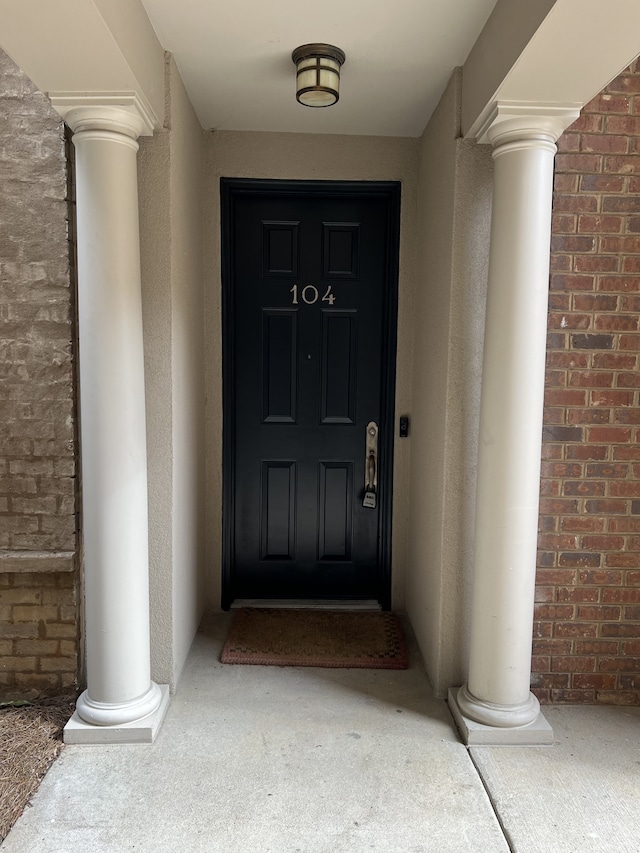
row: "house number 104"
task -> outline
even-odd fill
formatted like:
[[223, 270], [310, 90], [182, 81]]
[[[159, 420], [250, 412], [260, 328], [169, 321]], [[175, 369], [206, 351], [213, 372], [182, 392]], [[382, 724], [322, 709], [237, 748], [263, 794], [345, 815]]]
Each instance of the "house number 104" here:
[[[316, 303], [320, 297], [318, 289], [313, 285], [306, 285], [300, 292], [300, 296], [303, 302], [308, 305], [312, 305]], [[335, 296], [332, 292], [331, 285], [328, 285], [325, 294], [322, 296], [321, 301], [333, 305], [335, 301]], [[294, 285], [290, 290], [292, 294], [292, 304], [299, 304], [299, 289], [298, 285]]]

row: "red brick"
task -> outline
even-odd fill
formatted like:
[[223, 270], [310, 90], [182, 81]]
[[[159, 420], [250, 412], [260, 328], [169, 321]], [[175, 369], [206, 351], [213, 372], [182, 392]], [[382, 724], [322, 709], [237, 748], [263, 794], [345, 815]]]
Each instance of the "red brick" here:
[[628, 443], [631, 439], [631, 429], [620, 427], [602, 427], [594, 426], [587, 429], [587, 441], [597, 443], [618, 443], [616, 444]]
[[624, 538], [621, 536], [605, 535], [584, 535], [581, 540], [581, 547], [590, 551], [620, 551], [624, 546]]
[[612, 518], [609, 522], [609, 530], [612, 532], [627, 533], [636, 533], [640, 532], [640, 518], [635, 518], [624, 517], [620, 518]]
[[571, 335], [571, 346], [577, 349], [602, 350], [613, 350], [614, 338], [613, 334], [581, 334], [575, 333]]
[[579, 623], [568, 621], [566, 622], [556, 622], [553, 631], [553, 636], [559, 638], [597, 638], [597, 624]]
[[555, 172], [554, 177], [554, 201], [559, 193], [575, 193], [578, 189], [579, 176], [572, 174], [563, 174]]
[[[620, 254], [636, 254], [640, 253], [640, 237], [636, 236], [630, 236], [616, 237], [611, 236], [601, 238], [600, 243], [601, 252], [610, 252]], [[560, 237], [559, 240], [574, 241], [587, 240], [590, 238], [576, 237]], [[587, 249], [583, 249], [578, 251], [590, 251]], [[566, 251], [575, 251], [572, 249], [566, 249]]]
[[[570, 271], [571, 267], [571, 255], [562, 255], [554, 254], [550, 256], [550, 272]], [[618, 269], [617, 262], [613, 269], [614, 271]]]
[[[591, 236], [556, 235], [552, 235], [551, 242], [551, 251], [556, 252], [581, 253], [593, 252], [596, 247], [596, 238]], [[629, 241], [629, 245], [624, 247], [612, 248], [606, 251], [617, 252], [625, 252], [634, 253], [639, 250], [633, 249], [635, 237], [608, 237], [603, 239], [611, 241]]]
[[547, 497], [557, 497], [560, 493], [560, 483], [556, 481], [542, 479], [540, 486], [540, 495]]
[[[568, 445], [566, 448], [566, 459], [594, 460], [603, 460], [607, 458], [609, 449], [606, 445]], [[605, 393], [603, 392], [591, 392], [594, 393]]]
[[604, 353], [600, 352], [593, 355], [593, 367], [597, 369], [630, 370], [636, 370], [637, 356], [628, 354], [622, 354]]
[[589, 328], [591, 323], [591, 316], [586, 314], [581, 314], [570, 312], [568, 308], [566, 312], [558, 313], [553, 312], [548, 315], [547, 325], [549, 329], [559, 329], [563, 328], [572, 329], [579, 329], [584, 330]]
[[580, 134], [578, 133], [564, 132], [557, 142], [557, 147], [559, 152], [578, 152], [580, 149]]
[[586, 476], [590, 478], [594, 477], [610, 479], [621, 478], [627, 477], [629, 470], [629, 466], [623, 463], [588, 463], [586, 466]]
[[[640, 655], [640, 640], [636, 640], [634, 641], [626, 641], [622, 643], [622, 654], [627, 655]], [[611, 652], [611, 654], [615, 654], [615, 652]]]
[[562, 387], [566, 386], [566, 371], [560, 370], [555, 370], [547, 369], [545, 372], [545, 384], [547, 388], [552, 387]]
[[[575, 215], [562, 213], [554, 213], [552, 217], [552, 229], [555, 234], [566, 233], [571, 234], [576, 232], [577, 228], [577, 221]], [[616, 229], [616, 233], [618, 233], [620, 229]]]
[[576, 575], [576, 571], [569, 569], [556, 569], [538, 568], [536, 575], [536, 581], [542, 584], [553, 584], [570, 585], [575, 583]]
[[636, 408], [616, 408], [614, 411], [614, 423], [619, 424], [640, 424], [640, 409]]
[[628, 145], [628, 137], [619, 135], [601, 135], [583, 134], [581, 138], [580, 149], [583, 152], [611, 154], [626, 154]]
[[576, 481], [565, 481], [562, 492], [564, 496], [604, 496], [606, 491], [604, 483], [595, 481], [587, 482], [582, 480]]
[[[604, 156], [603, 168], [605, 173], [624, 174], [632, 174], [640, 172], [640, 158], [632, 154], [631, 155], [611, 156]], [[577, 155], [564, 155], [567, 156], [579, 156]]]
[[[579, 275], [571, 274], [555, 273], [551, 275], [550, 284], [552, 290], [563, 291], [568, 291], [581, 290], [579, 291], [593, 290], [595, 286], [595, 275]], [[575, 238], [578, 239], [585, 239], [583, 238]]]
[[618, 134], [624, 134], [628, 136], [640, 135], [640, 117], [636, 116], [607, 116], [605, 128], [607, 133]]
[[619, 653], [619, 641], [613, 640], [575, 640], [575, 653], [578, 655], [615, 655]]
[[613, 447], [613, 456], [614, 460], [630, 460], [635, 461], [640, 460], [640, 446], [636, 445], [631, 445], [627, 446]]
[[602, 590], [602, 603], [636, 603], [640, 602], [640, 588], [607, 588]]
[[549, 671], [550, 667], [550, 658], [547, 656], [533, 655], [531, 659], [531, 667], [532, 671], [537, 672], [545, 672]]
[[636, 233], [640, 233], [640, 216], [634, 216], [626, 218], [626, 232], [629, 234]]
[[[572, 370], [569, 375], [569, 385], [572, 387], [599, 388], [612, 386], [614, 376], [612, 372], [598, 371], [582, 371]], [[569, 401], [567, 405], [571, 404]]]
[[[629, 295], [625, 294], [620, 297], [620, 310], [624, 312], [636, 312], [640, 311], [640, 296], [632, 294]], [[640, 273], [640, 263], [638, 271]], [[636, 260], [640, 261], [640, 257]]]
[[625, 482], [611, 481], [609, 488], [609, 492], [612, 497], [640, 497], [640, 482]]
[[567, 690], [561, 689], [556, 690], [552, 689], [550, 699], [551, 703], [582, 704], [593, 704], [595, 700], [595, 691], [591, 690], [583, 690], [571, 689]]
[[621, 334], [619, 340], [619, 349], [624, 350], [636, 351], [640, 350], [640, 335]]
[[566, 410], [566, 420], [568, 424], [606, 424], [610, 422], [610, 411], [607, 409], [592, 408], [582, 409], [575, 409], [571, 408]]
[[596, 662], [595, 657], [581, 656], [560, 656], [552, 658], [551, 669], [554, 672], [595, 672]]
[[640, 571], [636, 572], [626, 572], [626, 584], [630, 586], [640, 585]]
[[[623, 220], [621, 216], [611, 215], [583, 215], [578, 216], [578, 232], [582, 234], [600, 234], [604, 233], [615, 234], [621, 233], [623, 229]], [[575, 227], [571, 230], [575, 231]]]
[[600, 571], [581, 571], [579, 574], [579, 583], [584, 584], [611, 585], [618, 585], [622, 583], [622, 572], [604, 571]]
[[[552, 368], [586, 368], [589, 363], [589, 355], [583, 352], [567, 351], [569, 352], [547, 352], [547, 365]], [[628, 358], [635, 359], [635, 356], [627, 356]]]
[[[555, 193], [553, 203], [553, 211], [556, 213], [595, 213], [598, 209], [598, 197], [594, 195], [588, 195], [584, 194], [576, 195], [564, 195]], [[578, 177], [566, 175], [556, 175], [556, 186], [559, 178], [570, 178], [572, 185], [566, 192], [573, 192], [577, 189]], [[614, 183], [618, 182], [622, 185], [623, 179], [610, 176], [600, 176], [603, 180]], [[600, 191], [598, 187], [593, 189]]]
[[574, 607], [571, 605], [545, 604], [540, 604], [535, 606], [534, 611], [534, 618], [540, 620], [546, 619], [557, 620], [572, 620], [574, 613]]
[[628, 97], [620, 95], [613, 95], [601, 93], [585, 105], [583, 109], [587, 112], [602, 113], [630, 113], [631, 99]]
[[544, 587], [537, 584], [534, 594], [534, 601], [540, 603], [552, 603], [555, 599], [555, 587]]
[[543, 462], [541, 466], [542, 477], [560, 478], [567, 477], [581, 477], [583, 472], [583, 466], [579, 463], [569, 463], [563, 462], [552, 461], [548, 462]]
[[550, 311], [571, 311], [571, 294], [567, 293], [550, 293], [548, 301]]
[[579, 551], [569, 551], [560, 553], [558, 560], [559, 566], [573, 566], [578, 568], [589, 567], [600, 567], [600, 555], [593, 553], [586, 553]]
[[[591, 114], [583, 110], [579, 117], [568, 129], [568, 131], [578, 131], [594, 133], [595, 132], [601, 132], [603, 128], [603, 116]], [[624, 132], [622, 131], [613, 131], [616, 132]]]
[[640, 290], [640, 277], [627, 275], [617, 275], [615, 276], [600, 276], [597, 282], [597, 287], [598, 291], [602, 291], [620, 293], [636, 292]]
[[555, 158], [556, 170], [560, 172], [602, 172], [602, 157], [597, 154], [558, 153]]
[[[602, 208], [603, 212], [621, 213], [636, 212], [640, 212], [640, 196], [634, 195], [625, 195], [621, 196], [605, 196], [602, 200]], [[623, 185], [623, 179], [620, 178], [619, 181], [622, 189]]]
[[640, 675], [619, 674], [619, 680], [621, 691], [624, 690], [640, 690]]
[[553, 444], [546, 442], [542, 445], [541, 452], [541, 459], [558, 459], [562, 458], [563, 452], [563, 446], [559, 444]]
[[597, 691], [597, 702], [604, 704], [608, 704], [620, 706], [640, 706], [640, 691], [625, 691], [619, 690], [617, 691]]
[[587, 399], [587, 392], [583, 390], [572, 390], [547, 388], [544, 396], [545, 404], [551, 406], [585, 406]]
[[554, 534], [548, 533], [547, 534], [543, 534], [538, 537], [538, 546], [542, 549], [565, 549], [572, 550], [577, 548], [578, 537], [571, 535]]
[[604, 689], [613, 690], [616, 686], [617, 679], [615, 675], [593, 674], [575, 674], [572, 680], [572, 686], [576, 688], [587, 689], [587, 688]]
[[602, 657], [597, 665], [600, 672], [636, 672], [640, 671], [640, 657], [634, 658]]
[[627, 620], [637, 622], [640, 624], [640, 606], [634, 606], [626, 606], [624, 609], [624, 619]]
[[634, 624], [614, 622], [610, 624], [602, 624], [600, 627], [600, 636], [604, 638], [610, 637], [627, 638], [636, 638], [640, 637], [640, 623]]
[[584, 605], [578, 607], [576, 618], [579, 620], [596, 621], [600, 622], [606, 620], [619, 620], [621, 613], [621, 607], [609, 605], [605, 606]]
[[551, 407], [545, 406], [543, 409], [543, 419], [546, 424], [563, 424], [565, 419], [565, 409], [560, 407]]
[[583, 602], [596, 603], [600, 601], [600, 589], [595, 587], [580, 586], [582, 587], [563, 587], [557, 588], [557, 602], [572, 602], [576, 603]]
[[[619, 257], [610, 255], [589, 255], [581, 254], [575, 256], [573, 268], [575, 273], [602, 272], [619, 272]], [[569, 256], [561, 255], [556, 257], [571, 257]]]
[[614, 568], [635, 568], [640, 566], [640, 555], [636, 554], [622, 553], [617, 554], [610, 554], [606, 555], [606, 565]]
[[[592, 174], [590, 175], [583, 175], [580, 179], [580, 188], [581, 192], [593, 192], [602, 193], [606, 192], [617, 193], [623, 192], [625, 178], [608, 174]], [[586, 212], [582, 207], [576, 206], [576, 212]], [[584, 198], [591, 198], [588, 195]], [[593, 197], [596, 199], [597, 206], [597, 197]]]
[[604, 518], [577, 516], [562, 517], [561, 527], [562, 532], [603, 532], [605, 523]]
[[552, 623], [548, 622], [534, 622], [533, 629], [533, 637], [550, 637], [552, 634]]
[[543, 441], [548, 442], [558, 441], [561, 442], [582, 442], [584, 436], [582, 428], [574, 426], [558, 426], [551, 425], [543, 427]]
[[[622, 258], [622, 273], [640, 273], [640, 257], [634, 256], [628, 256]], [[616, 257], [616, 261], [618, 260]]]
[[640, 92], [640, 78], [636, 75], [622, 73], [611, 81], [607, 86], [605, 91], [612, 93], [621, 93], [625, 94], [630, 93], [634, 94]]
[[616, 381], [616, 385], [619, 387], [632, 388], [636, 388], [640, 387], [640, 375], [629, 373], [622, 373], [617, 376]]
[[572, 644], [571, 640], [545, 639], [534, 639], [533, 644], [533, 652], [537, 655], [569, 655], [572, 650]]
[[606, 514], [617, 514], [626, 512], [627, 508], [627, 505], [625, 501], [617, 500], [587, 500], [585, 504], [585, 510], [587, 513]]
[[594, 390], [590, 392], [590, 401], [593, 406], [600, 406], [604, 407], [617, 406], [628, 406], [632, 405], [634, 396], [633, 392], [626, 391], [598, 390]]
[[638, 316], [615, 314], [602, 314], [596, 315], [594, 326], [595, 330], [632, 331], [638, 331], [639, 327], [639, 320]]

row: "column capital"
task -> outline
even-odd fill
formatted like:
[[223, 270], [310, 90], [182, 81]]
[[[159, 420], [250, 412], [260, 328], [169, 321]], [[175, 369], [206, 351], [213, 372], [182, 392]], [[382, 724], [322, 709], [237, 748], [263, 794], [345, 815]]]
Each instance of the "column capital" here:
[[530, 141], [534, 143], [539, 142], [542, 146], [553, 145], [555, 150], [555, 143], [562, 133], [579, 117], [581, 105], [577, 104], [524, 104], [506, 101], [495, 101], [478, 131], [477, 139], [478, 143], [490, 143], [495, 149], [506, 143]]
[[153, 111], [135, 92], [77, 93], [54, 92], [49, 94], [52, 105], [75, 133], [83, 131], [109, 131], [122, 134], [136, 140], [140, 136], [151, 136], [159, 123]]

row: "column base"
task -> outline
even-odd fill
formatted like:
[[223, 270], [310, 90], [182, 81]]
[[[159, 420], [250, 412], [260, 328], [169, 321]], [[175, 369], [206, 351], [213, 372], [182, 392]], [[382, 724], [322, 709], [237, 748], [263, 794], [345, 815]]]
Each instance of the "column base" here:
[[524, 725], [512, 726], [497, 726], [480, 723], [470, 719], [463, 712], [458, 701], [459, 688], [450, 688], [448, 692], [448, 705], [464, 743], [470, 746], [528, 746], [553, 745], [553, 729], [539, 710], [535, 720]]
[[113, 725], [95, 725], [85, 722], [76, 711], [64, 728], [64, 744], [114, 744], [153, 743], [159, 731], [169, 705], [170, 698], [168, 685], [157, 685], [160, 692], [160, 701], [155, 710], [140, 719], [125, 723]]

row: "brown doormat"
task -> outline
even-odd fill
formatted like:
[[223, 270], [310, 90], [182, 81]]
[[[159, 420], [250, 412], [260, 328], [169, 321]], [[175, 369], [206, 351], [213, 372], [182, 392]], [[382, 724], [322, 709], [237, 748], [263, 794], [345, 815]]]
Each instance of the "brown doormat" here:
[[407, 669], [408, 665], [408, 654], [400, 622], [395, 613], [374, 611], [340, 611], [257, 608], [243, 608], [236, 612], [220, 658], [222, 663], [233, 664], [346, 668]]

